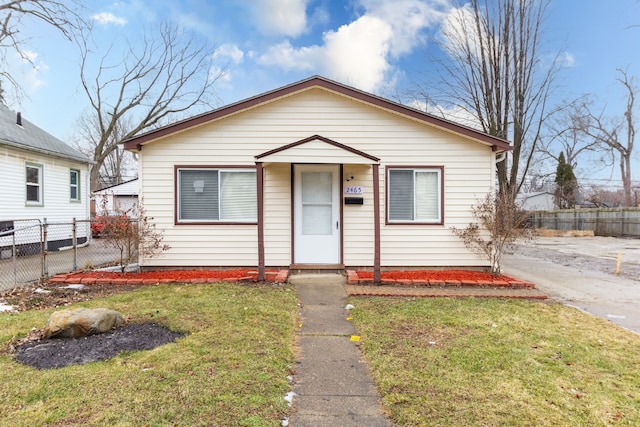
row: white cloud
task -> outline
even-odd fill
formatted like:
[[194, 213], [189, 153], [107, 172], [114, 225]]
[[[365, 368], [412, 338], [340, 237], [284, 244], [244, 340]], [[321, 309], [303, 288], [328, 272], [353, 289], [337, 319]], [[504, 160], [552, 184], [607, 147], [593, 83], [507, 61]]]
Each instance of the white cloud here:
[[323, 35], [323, 44], [310, 46], [294, 47], [288, 39], [272, 46], [258, 58], [258, 62], [265, 65], [275, 65], [287, 70], [313, 71], [331, 78], [354, 86], [366, 91], [375, 91], [394, 75], [392, 60], [410, 52], [424, 43], [424, 30], [439, 23], [445, 16], [444, 10], [448, 5], [448, 0], [360, 0], [358, 4], [362, 11], [361, 16], [355, 20]]
[[574, 56], [571, 54], [567, 52], [563, 52], [559, 57], [558, 59], [560, 66], [568, 68], [572, 68], [576, 65], [576, 61]]
[[224, 44], [214, 51], [213, 58], [217, 64], [210, 70], [209, 75], [211, 79], [217, 79], [219, 84], [228, 88], [232, 87], [231, 83], [232, 79], [232, 70], [231, 66], [239, 64], [243, 62], [244, 54], [235, 44]]
[[272, 35], [278, 35], [292, 37], [296, 37], [303, 33], [307, 27], [306, 7], [309, 0], [254, 0], [251, 4], [251, 8], [257, 27], [264, 33]]
[[383, 20], [391, 26], [393, 35], [390, 40], [390, 53], [396, 57], [409, 52], [424, 42], [423, 29], [437, 25], [447, 16], [445, 12], [449, 7], [449, 0], [396, 0], [392, 1], [386, 0], [359, 0], [360, 5], [366, 10], [366, 14]]
[[38, 61], [38, 53], [30, 50], [22, 50], [21, 52], [14, 55], [13, 60], [8, 63], [9, 69], [9, 73], [15, 77], [19, 84], [28, 96], [33, 94], [40, 88], [46, 84], [45, 76], [49, 73], [49, 66], [42, 61]]
[[109, 12], [101, 12], [91, 16], [91, 19], [101, 24], [105, 25], [112, 24], [120, 26], [123, 26], [127, 24], [127, 20], [121, 17], [119, 17]]
[[236, 64], [243, 62], [244, 53], [234, 44], [224, 44], [214, 51], [213, 58], [217, 60], [230, 61]]

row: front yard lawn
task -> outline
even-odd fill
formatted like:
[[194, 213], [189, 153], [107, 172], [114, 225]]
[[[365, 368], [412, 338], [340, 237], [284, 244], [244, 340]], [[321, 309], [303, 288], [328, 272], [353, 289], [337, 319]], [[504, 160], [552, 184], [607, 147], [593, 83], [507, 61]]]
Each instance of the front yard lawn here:
[[577, 310], [554, 303], [490, 299], [429, 299], [351, 298], [356, 309], [352, 311], [353, 320], [361, 335], [361, 345], [383, 399], [384, 407], [398, 425], [461, 426], [551, 426], [640, 425], [640, 336]]
[[154, 350], [124, 353], [107, 361], [50, 370], [38, 370], [15, 362], [8, 350], [9, 342], [26, 336], [32, 327], [42, 328], [53, 309], [0, 314], [0, 424], [16, 426], [61, 425], [116, 425], [155, 426], [162, 425], [279, 426], [288, 409], [284, 396], [292, 389], [287, 378], [292, 372], [294, 361], [294, 339], [298, 299], [290, 286], [210, 284], [205, 285], [168, 285], [152, 286], [74, 305], [85, 307], [108, 307], [129, 316], [132, 321], [153, 321], [176, 331], [188, 332], [186, 336]]

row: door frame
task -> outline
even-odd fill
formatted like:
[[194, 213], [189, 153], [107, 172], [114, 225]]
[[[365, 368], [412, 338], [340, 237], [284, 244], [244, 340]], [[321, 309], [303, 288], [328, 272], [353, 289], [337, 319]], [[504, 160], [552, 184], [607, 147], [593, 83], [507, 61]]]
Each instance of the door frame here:
[[[343, 176], [343, 164], [319, 163], [292, 163], [291, 166], [291, 267], [296, 268], [301, 266], [317, 268], [344, 268], [344, 253], [343, 249], [344, 235], [343, 207], [342, 198]], [[338, 203], [339, 228], [338, 233], [338, 243], [336, 249], [338, 252], [338, 264], [310, 263], [302, 263], [296, 262], [296, 222], [297, 218], [296, 211], [296, 204], [298, 201], [296, 198], [296, 188], [298, 184], [296, 177], [296, 168], [300, 166], [323, 166], [329, 168], [337, 168], [338, 192], [335, 198], [336, 203]]]

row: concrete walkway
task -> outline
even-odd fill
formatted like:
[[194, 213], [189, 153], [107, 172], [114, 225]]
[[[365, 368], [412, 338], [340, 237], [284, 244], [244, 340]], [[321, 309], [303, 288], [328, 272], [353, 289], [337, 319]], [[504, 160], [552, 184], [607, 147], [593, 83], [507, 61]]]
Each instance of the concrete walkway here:
[[357, 343], [349, 340], [356, 332], [352, 324], [346, 320], [349, 313], [345, 308], [347, 295], [344, 289], [345, 278], [340, 275], [298, 275], [289, 277], [289, 282], [293, 284], [301, 302], [301, 311], [302, 325], [298, 333], [298, 357], [294, 379], [294, 412], [289, 421], [291, 427], [348, 427], [352, 426], [385, 427], [392, 425], [381, 412], [379, 397], [370, 376], [369, 368], [363, 359]]

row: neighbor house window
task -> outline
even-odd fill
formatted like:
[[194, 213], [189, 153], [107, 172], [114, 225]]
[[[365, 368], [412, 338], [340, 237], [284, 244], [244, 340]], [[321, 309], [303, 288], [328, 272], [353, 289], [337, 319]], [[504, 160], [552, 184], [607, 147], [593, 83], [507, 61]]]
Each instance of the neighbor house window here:
[[80, 201], [80, 171], [72, 169], [70, 171], [70, 201]]
[[244, 169], [212, 169], [204, 168], [190, 169], [186, 168], [177, 170], [178, 188], [178, 222], [257, 222], [257, 202], [256, 171]]
[[387, 205], [388, 223], [427, 223], [442, 224], [442, 168], [388, 168], [388, 200]]
[[42, 165], [36, 164], [26, 164], [26, 200], [27, 204], [37, 204], [41, 205], [43, 201], [43, 169]]

